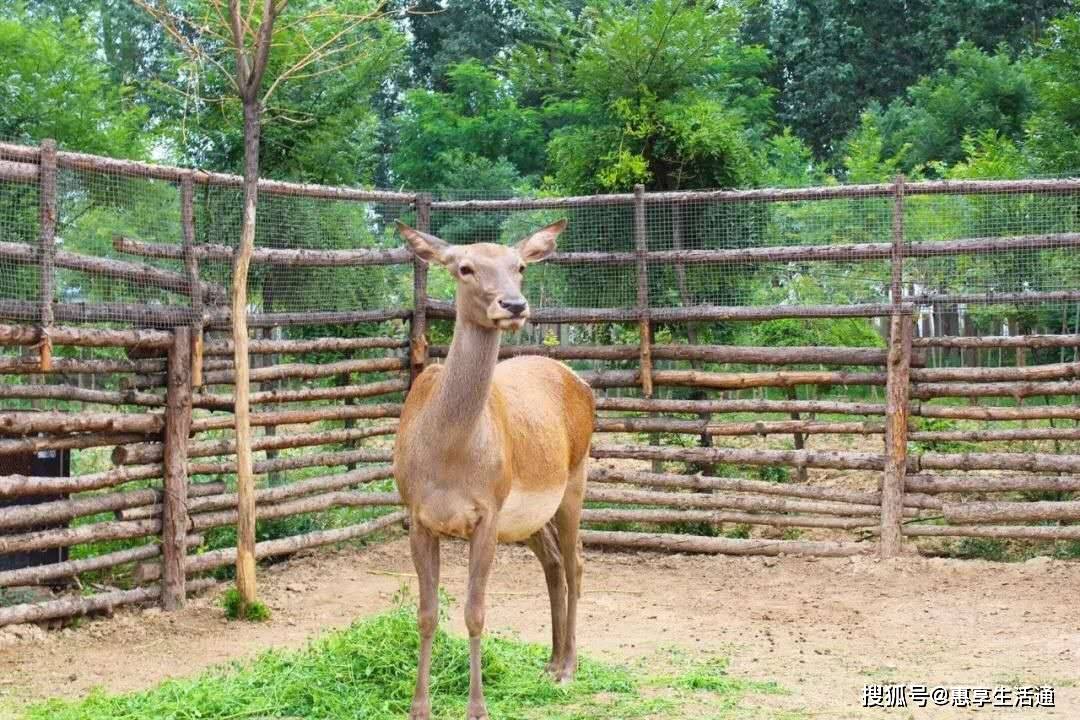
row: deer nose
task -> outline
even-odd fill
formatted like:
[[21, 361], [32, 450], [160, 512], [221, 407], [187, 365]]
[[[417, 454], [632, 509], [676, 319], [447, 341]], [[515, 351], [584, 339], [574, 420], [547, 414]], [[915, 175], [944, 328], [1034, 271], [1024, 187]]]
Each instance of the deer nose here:
[[499, 305], [504, 309], [511, 313], [515, 317], [523, 314], [529, 305], [526, 300], [522, 298], [518, 298], [516, 299], [503, 299], [499, 300]]

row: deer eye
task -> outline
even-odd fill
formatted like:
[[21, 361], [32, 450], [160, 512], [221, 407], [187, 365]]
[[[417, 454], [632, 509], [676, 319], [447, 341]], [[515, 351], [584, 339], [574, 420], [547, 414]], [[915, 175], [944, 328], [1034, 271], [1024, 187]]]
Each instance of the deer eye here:
[[521, 263], [518, 268], [518, 272], [523, 274], [525, 272], [526, 268], [525, 264]]
[[464, 265], [459, 267], [459, 274], [463, 276], [468, 276], [474, 274], [474, 269], [470, 266]]

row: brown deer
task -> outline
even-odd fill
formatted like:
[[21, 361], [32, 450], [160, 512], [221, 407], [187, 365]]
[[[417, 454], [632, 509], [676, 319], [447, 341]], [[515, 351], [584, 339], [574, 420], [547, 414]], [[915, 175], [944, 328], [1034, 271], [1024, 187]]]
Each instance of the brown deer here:
[[415, 255], [426, 262], [441, 264], [456, 281], [456, 320], [453, 339], [444, 364], [428, 366], [416, 379], [403, 407], [394, 453], [394, 477], [408, 511], [411, 554], [419, 581], [419, 631], [421, 639], [417, 678], [410, 719], [427, 720], [430, 716], [429, 684], [432, 644], [438, 621], [439, 543], [443, 535], [469, 540], [469, 577], [464, 617], [470, 638], [469, 720], [487, 718], [481, 678], [481, 636], [484, 625], [486, 588], [498, 542], [526, 542], [543, 565], [551, 604], [553, 649], [547, 670], [560, 682], [570, 680], [576, 669], [575, 625], [582, 571], [579, 531], [595, 405], [591, 389], [564, 364], [545, 357], [524, 356], [497, 363], [501, 332], [520, 330], [530, 311], [521, 291], [524, 268], [549, 256], [567, 222], [561, 221], [538, 230], [512, 247], [488, 243], [455, 246], [398, 222], [398, 228]]

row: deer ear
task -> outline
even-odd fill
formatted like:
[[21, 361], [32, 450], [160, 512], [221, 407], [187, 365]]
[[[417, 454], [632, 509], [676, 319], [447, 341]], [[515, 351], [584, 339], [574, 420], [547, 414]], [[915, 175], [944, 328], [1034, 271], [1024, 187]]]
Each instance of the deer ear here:
[[415, 229], [399, 221], [394, 221], [397, 229], [402, 236], [413, 253], [422, 260], [428, 263], [435, 263], [446, 265], [449, 259], [448, 251], [451, 247], [447, 242], [433, 235]]
[[523, 239], [516, 244], [516, 248], [526, 264], [530, 264], [542, 261], [554, 253], [558, 236], [564, 231], [568, 222], [564, 219], [544, 227]]

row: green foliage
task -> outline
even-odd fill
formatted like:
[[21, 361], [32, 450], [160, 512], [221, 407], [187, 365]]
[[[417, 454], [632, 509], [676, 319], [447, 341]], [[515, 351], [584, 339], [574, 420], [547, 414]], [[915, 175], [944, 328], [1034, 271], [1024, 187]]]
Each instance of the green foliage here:
[[1080, 13], [1073, 11], [1054, 22], [1039, 47], [1040, 54], [1028, 64], [1038, 99], [1037, 108], [1027, 123], [1027, 146], [1044, 172], [1056, 174], [1075, 173], [1080, 166]]
[[[72, 702], [52, 701], [28, 709], [25, 720], [138, 720], [252, 717], [396, 719], [407, 715], [415, 679], [418, 638], [414, 608], [401, 603], [395, 610], [356, 623], [346, 630], [328, 634], [299, 651], [268, 651], [249, 663], [220, 667], [190, 679], [170, 680], [149, 691], [113, 696], [97, 690], [84, 700]], [[488, 635], [484, 641], [484, 687], [491, 717], [579, 719], [618, 717], [683, 717], [681, 707], [691, 708], [704, 701], [725, 705], [734, 711], [742, 697], [751, 692], [777, 692], [775, 684], [732, 679], [719, 659], [696, 662], [688, 657], [667, 665], [678, 672], [662, 678], [637, 678], [629, 669], [581, 657], [576, 681], [567, 686], [555, 684], [542, 672], [550, 649]], [[435, 638], [431, 676], [434, 716], [440, 719], [464, 716], [468, 688], [468, 641], [439, 631]]]
[[250, 603], [245, 603], [236, 588], [228, 588], [222, 598], [222, 606], [228, 619], [233, 620], [243, 620], [253, 622], [261, 622], [269, 620], [270, 612], [267, 606], [260, 601], [256, 600]]

